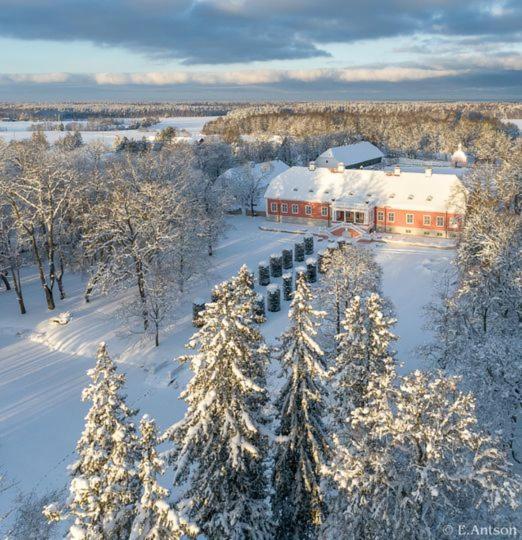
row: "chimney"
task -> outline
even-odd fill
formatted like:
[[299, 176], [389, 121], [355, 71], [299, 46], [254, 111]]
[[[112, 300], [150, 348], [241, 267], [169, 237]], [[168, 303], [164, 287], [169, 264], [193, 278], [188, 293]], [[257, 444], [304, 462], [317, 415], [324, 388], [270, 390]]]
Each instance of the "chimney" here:
[[425, 176], [427, 177], [431, 177], [432, 175], [432, 169], [431, 167], [427, 167], [425, 170]]
[[394, 169], [394, 176], [400, 176], [401, 172], [400, 167], [399, 165], [396, 165]]
[[315, 171], [316, 167], [315, 161], [310, 161], [308, 167], [310, 171]]
[[345, 166], [343, 162], [339, 162], [337, 166], [337, 172], [342, 173], [345, 171]]

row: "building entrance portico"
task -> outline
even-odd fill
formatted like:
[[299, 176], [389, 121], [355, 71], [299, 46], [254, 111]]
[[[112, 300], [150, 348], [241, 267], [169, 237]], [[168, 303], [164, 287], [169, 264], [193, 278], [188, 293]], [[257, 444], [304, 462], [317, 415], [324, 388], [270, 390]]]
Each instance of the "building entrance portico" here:
[[336, 210], [335, 213], [334, 220], [341, 222], [359, 224], [363, 224], [367, 222], [366, 215], [365, 217], [365, 212], [349, 210]]
[[358, 206], [345, 206], [335, 205], [332, 210], [333, 221], [337, 222], [354, 224], [366, 226], [370, 225], [373, 221], [373, 209], [366, 205], [360, 207]]

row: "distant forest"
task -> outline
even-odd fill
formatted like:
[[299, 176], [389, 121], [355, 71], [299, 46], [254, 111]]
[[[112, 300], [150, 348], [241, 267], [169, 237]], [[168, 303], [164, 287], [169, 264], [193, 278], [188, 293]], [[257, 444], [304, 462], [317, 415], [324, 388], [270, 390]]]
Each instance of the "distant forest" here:
[[224, 115], [236, 107], [246, 106], [246, 104], [205, 102], [191, 103], [149, 103], [145, 102], [127, 103], [97, 102], [92, 103], [84, 102], [42, 103], [5, 103], [0, 103], [0, 119], [13, 121], [18, 120], [34, 121], [43, 120], [63, 121], [70, 120], [88, 120], [100, 118], [132, 118], [155, 117], [184, 116], [217, 116]]
[[[342, 118], [354, 113], [368, 115], [374, 113], [387, 115], [390, 111], [414, 112], [419, 113], [427, 112], [434, 115], [435, 119], [441, 112], [448, 113], [485, 116], [499, 119], [512, 118], [522, 118], [522, 104], [504, 102], [460, 102], [448, 103], [426, 102], [315, 102], [311, 103], [283, 102], [275, 104], [244, 102], [197, 102], [191, 103], [169, 102], [140, 102], [124, 103], [104, 102], [16, 103], [0, 102], [0, 119], [36, 121], [41, 120], [66, 121], [105, 118], [131, 118], [181, 116], [217, 116], [230, 115], [226, 122], [237, 122], [239, 118], [252, 118], [259, 115], [278, 115], [285, 118], [285, 113], [294, 115], [335, 114], [334, 126], [342, 126]], [[209, 127], [209, 132], [221, 132], [224, 125], [218, 122]], [[331, 132], [332, 123], [326, 131]]]

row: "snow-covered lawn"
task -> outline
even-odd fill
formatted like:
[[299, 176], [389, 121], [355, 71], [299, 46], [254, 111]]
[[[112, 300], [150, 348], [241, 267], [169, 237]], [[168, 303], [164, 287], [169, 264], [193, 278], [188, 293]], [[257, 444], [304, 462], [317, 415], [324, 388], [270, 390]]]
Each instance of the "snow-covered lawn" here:
[[[34, 271], [27, 272], [24, 283], [28, 312], [26, 316], [18, 316], [14, 294], [0, 291], [0, 468], [17, 487], [0, 496], [0, 513], [8, 507], [16, 490], [29, 491], [34, 489], [43, 492], [66, 483], [66, 465], [71, 462], [75, 444], [82, 429], [86, 407], [80, 400], [81, 391], [87, 382], [85, 371], [93, 365], [96, 346], [101, 341], [106, 341], [110, 353], [116, 357], [127, 377], [127, 390], [130, 404], [155, 417], [160, 427], [165, 428], [183, 415], [185, 405], [177, 398], [191, 375], [186, 366], [179, 367], [175, 360], [184, 350], [184, 346], [193, 331], [191, 323], [191, 304], [193, 296], [207, 298], [212, 285], [230, 277], [245, 263], [253, 270], [257, 270], [257, 263], [285, 247], [292, 247], [299, 235], [259, 230], [259, 225], [266, 225], [264, 218], [228, 217], [230, 227], [215, 253], [207, 280], [190, 292], [177, 310], [175, 319], [167, 330], [158, 349], [123, 330], [117, 314], [121, 299], [95, 296], [88, 305], [83, 300], [84, 281], [81, 276], [66, 276], [65, 282], [68, 298], [58, 302], [57, 312], [52, 314], [45, 310], [42, 293]], [[421, 365], [412, 349], [430, 338], [422, 330], [422, 307], [430, 300], [435, 278], [449, 266], [453, 251], [420, 247], [375, 244], [377, 259], [384, 269], [384, 292], [394, 302], [399, 322], [395, 331], [401, 338], [397, 346], [405, 371]], [[267, 339], [272, 341], [286, 326], [288, 303], [283, 302], [283, 311], [268, 315], [268, 321], [261, 327]], [[49, 321], [61, 312], [70, 312], [70, 321], [64, 325]]]
[[[125, 136], [131, 139], [141, 140], [144, 137], [148, 139], [153, 139], [157, 133], [168, 126], [172, 126], [179, 130], [186, 130], [193, 139], [200, 138], [203, 127], [207, 122], [216, 118], [217, 117], [169, 117], [161, 119], [159, 123], [154, 125], [147, 129], [129, 130], [97, 131], [81, 131], [82, 137], [85, 143], [96, 141], [101, 141], [107, 144], [112, 145], [117, 136], [121, 137]], [[0, 138], [6, 141], [15, 140], [21, 140], [30, 138], [34, 132], [28, 129], [33, 124], [38, 124], [38, 122], [24, 121], [18, 121], [10, 122], [0, 121]], [[53, 143], [64, 136], [66, 132], [56, 131], [44, 131], [46, 137], [49, 143]], [[127, 123], [132, 119], [127, 119]]]

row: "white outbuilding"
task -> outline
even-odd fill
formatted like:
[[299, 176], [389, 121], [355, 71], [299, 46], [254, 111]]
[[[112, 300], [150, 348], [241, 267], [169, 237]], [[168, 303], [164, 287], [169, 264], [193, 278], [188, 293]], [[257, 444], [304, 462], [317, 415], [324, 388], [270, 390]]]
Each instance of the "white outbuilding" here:
[[384, 155], [376, 146], [366, 141], [362, 141], [357, 143], [330, 148], [318, 156], [315, 162], [316, 167], [337, 168], [340, 166], [347, 168], [360, 168], [379, 163], [383, 160]]

